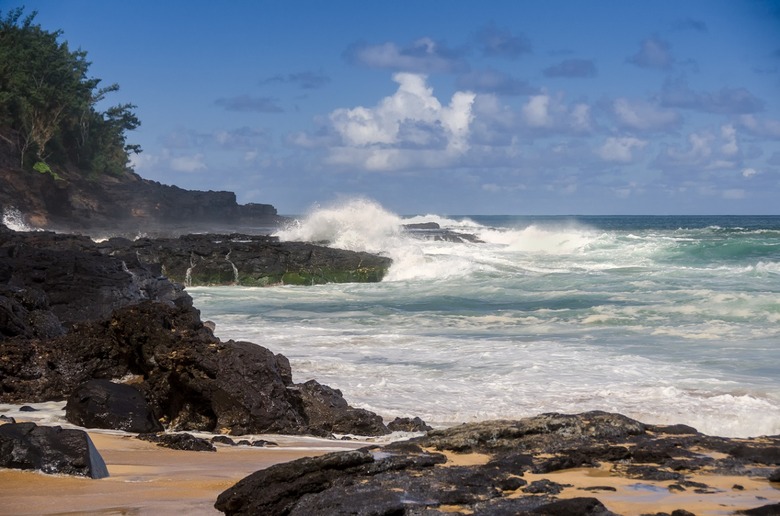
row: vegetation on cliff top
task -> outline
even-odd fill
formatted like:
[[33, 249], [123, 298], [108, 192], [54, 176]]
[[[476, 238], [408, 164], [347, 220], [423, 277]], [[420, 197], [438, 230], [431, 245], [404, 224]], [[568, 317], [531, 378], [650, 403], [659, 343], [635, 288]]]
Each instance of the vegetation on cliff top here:
[[16, 151], [20, 167], [26, 170], [47, 173], [58, 179], [57, 170], [79, 170], [81, 174], [96, 176], [104, 174], [121, 175], [126, 171], [130, 154], [140, 152], [140, 147], [126, 143], [126, 132], [139, 126], [140, 122], [132, 111], [136, 106], [129, 104], [120, 104], [101, 111], [98, 106], [108, 94], [119, 89], [117, 84], [99, 87], [102, 80], [87, 76], [90, 63], [86, 59], [87, 53], [80, 49], [71, 52], [66, 41], [59, 42], [62, 31], [49, 32], [34, 24], [35, 12], [23, 17], [23, 7], [4, 13], [0, 12], [0, 139]]

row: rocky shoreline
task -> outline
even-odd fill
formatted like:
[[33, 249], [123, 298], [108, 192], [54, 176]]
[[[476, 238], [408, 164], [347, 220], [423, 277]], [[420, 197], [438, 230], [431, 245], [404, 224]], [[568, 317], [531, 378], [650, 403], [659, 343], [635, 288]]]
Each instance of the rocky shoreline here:
[[[281, 243], [271, 237], [231, 234], [131, 240], [115, 238], [99, 243], [82, 236], [41, 232], [18, 233], [0, 226], [0, 403], [15, 404], [67, 399], [66, 419], [79, 427], [114, 429], [147, 435], [146, 439], [187, 449], [214, 449], [183, 437], [181, 432], [205, 432], [235, 436], [267, 433], [331, 437], [335, 434], [382, 436], [393, 430], [429, 432], [425, 436], [380, 447], [370, 447], [279, 464], [249, 475], [219, 496], [215, 507], [228, 514], [667, 514], [646, 504], [640, 512], [621, 508], [618, 497], [644, 486], [670, 498], [675, 515], [695, 514], [705, 499], [717, 500], [727, 514], [780, 514], [780, 436], [738, 440], [706, 436], [689, 427], [648, 425], [617, 414], [595, 412], [576, 415], [548, 414], [517, 421], [494, 421], [433, 431], [418, 419], [398, 420], [387, 426], [377, 414], [349, 406], [341, 392], [312, 380], [295, 384], [286, 358], [254, 343], [219, 340], [201, 317], [181, 283], [262, 285], [280, 283], [310, 284], [332, 281], [379, 281], [390, 264], [386, 258], [299, 243]], [[90, 441], [68, 431], [8, 420], [0, 428], [0, 466], [99, 477], [105, 472]], [[558, 475], [574, 471], [593, 472], [593, 485], [569, 485]], [[75, 443], [75, 456], [62, 444]], [[698, 503], [683, 494], [699, 495]]]

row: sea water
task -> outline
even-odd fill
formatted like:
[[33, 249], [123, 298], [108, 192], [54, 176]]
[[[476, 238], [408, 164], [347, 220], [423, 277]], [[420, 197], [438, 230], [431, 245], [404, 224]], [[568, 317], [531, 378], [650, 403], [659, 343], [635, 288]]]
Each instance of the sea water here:
[[[686, 423], [706, 433], [725, 436], [780, 435], [780, 216], [750, 217], [710, 216], [627, 217], [399, 216], [370, 201], [360, 200], [317, 210], [276, 234], [283, 240], [326, 242], [332, 247], [383, 254], [394, 260], [382, 283], [303, 286], [187, 288], [204, 318], [215, 322], [219, 338], [252, 341], [290, 358], [296, 383], [314, 379], [341, 390], [352, 405], [375, 411], [388, 420], [398, 416], [419, 416], [436, 427], [497, 418], [518, 418], [546, 412], [577, 413], [590, 410], [616, 411], [650, 424]], [[403, 225], [435, 221], [443, 230], [477, 236], [479, 243], [435, 240], [443, 231], [409, 230]]]

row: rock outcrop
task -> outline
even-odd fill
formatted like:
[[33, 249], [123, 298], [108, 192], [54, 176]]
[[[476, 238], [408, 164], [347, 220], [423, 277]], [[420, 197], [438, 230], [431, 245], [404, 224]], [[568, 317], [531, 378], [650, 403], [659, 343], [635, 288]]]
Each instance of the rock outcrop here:
[[[137, 258], [141, 253], [118, 252], [113, 256], [110, 245], [97, 245], [87, 238], [49, 233], [16, 233], [0, 228], [0, 402], [17, 403], [66, 399], [84, 383], [94, 379], [114, 380], [131, 379], [134, 387], [142, 393], [154, 420], [163, 420], [167, 429], [207, 431], [236, 434], [268, 432], [328, 436], [333, 432], [377, 435], [389, 432], [378, 415], [348, 406], [339, 392], [312, 381], [301, 385], [293, 384], [288, 359], [250, 342], [219, 341], [202, 321], [189, 296], [181, 287], [160, 275], [161, 266]], [[84, 420], [73, 411], [75, 423]], [[75, 394], [74, 408], [82, 394]], [[283, 244], [276, 249], [284, 253]]]
[[0, 467], [29, 470], [38, 470], [50, 474], [63, 474], [99, 478], [108, 477], [108, 472], [105, 463], [86, 432], [79, 430], [56, 427], [39, 426], [33, 423], [10, 423], [0, 425]]
[[161, 432], [164, 426], [157, 420], [153, 411], [141, 392], [133, 386], [112, 382], [108, 380], [90, 380], [78, 386], [69, 396], [65, 408], [67, 421], [82, 427], [93, 428], [114, 429], [137, 433]]
[[225, 191], [192, 191], [147, 180], [130, 171], [119, 177], [110, 176], [88, 177], [81, 174], [62, 171], [63, 180], [56, 180], [50, 175], [0, 165], [0, 212], [7, 208], [14, 208], [25, 214], [25, 222], [34, 227], [62, 231], [79, 231], [94, 235], [101, 233], [107, 234], [170, 233], [184, 234], [195, 230], [222, 230], [239, 227], [256, 228], [274, 227], [284, 220], [270, 204], [238, 204], [234, 193]]
[[315, 284], [353, 282], [379, 282], [387, 271], [391, 263], [389, 258], [362, 252], [347, 251], [301, 242], [281, 242], [274, 236], [231, 234], [227, 235], [207, 234], [198, 234], [164, 239], [139, 239], [132, 241], [120, 238], [111, 239], [98, 245], [101, 251], [121, 258], [127, 262], [139, 261], [146, 266], [160, 265], [162, 274], [170, 279], [189, 286], [206, 285], [225, 285], [264, 286], [276, 284], [310, 285]]
[[[751, 439], [730, 439], [707, 436], [692, 429], [647, 425], [618, 414], [592, 412], [576, 415], [546, 414], [517, 421], [489, 421], [435, 431], [410, 441], [298, 460], [253, 473], [220, 495], [214, 507], [229, 515], [267, 514], [290, 515], [377, 514], [419, 515], [426, 514], [525, 515], [614, 515], [597, 497], [626, 488], [627, 482], [610, 484], [609, 476], [622, 477], [664, 492], [694, 492], [702, 498], [723, 492], [707, 484], [706, 479], [724, 475], [731, 484], [735, 477], [768, 479], [779, 464], [780, 436]], [[573, 468], [592, 468], [601, 474], [593, 477], [593, 485], [577, 487], [557, 481], [560, 477], [545, 478], [547, 474]], [[764, 504], [771, 515], [774, 505], [749, 494], [744, 497], [748, 508]], [[688, 514], [682, 507], [673, 514]], [[618, 492], [624, 501], [631, 497]], [[745, 487], [734, 485], [736, 493]], [[692, 474], [702, 475], [693, 481]]]

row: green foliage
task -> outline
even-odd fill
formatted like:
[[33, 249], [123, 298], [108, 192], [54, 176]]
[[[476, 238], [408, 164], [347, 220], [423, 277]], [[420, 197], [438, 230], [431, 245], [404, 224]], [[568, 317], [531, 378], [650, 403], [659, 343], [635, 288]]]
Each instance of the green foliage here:
[[46, 163], [38, 161], [33, 166], [33, 170], [37, 171], [37, 172], [50, 175], [56, 180], [63, 180], [56, 172], [52, 171], [50, 167]]
[[62, 31], [48, 32], [33, 23], [36, 11], [23, 18], [23, 8], [17, 8], [0, 17], [0, 138], [13, 145], [18, 152], [21, 166], [25, 168], [25, 163], [44, 164], [53, 173], [46, 163], [56, 166], [65, 167], [71, 164], [90, 174], [122, 174], [126, 170], [130, 152], [140, 152], [140, 147], [126, 144], [126, 132], [136, 128], [141, 124], [133, 112], [134, 104], [121, 104], [100, 112], [96, 107], [107, 95], [120, 89], [116, 84], [99, 88], [101, 80], [88, 76], [89, 63], [83, 50], [70, 51], [67, 42], [59, 42]]

